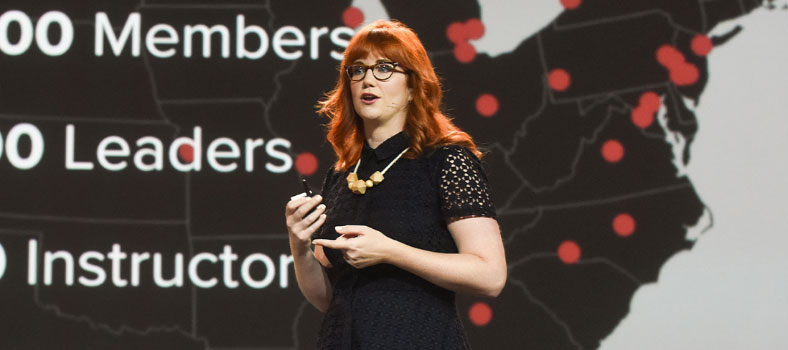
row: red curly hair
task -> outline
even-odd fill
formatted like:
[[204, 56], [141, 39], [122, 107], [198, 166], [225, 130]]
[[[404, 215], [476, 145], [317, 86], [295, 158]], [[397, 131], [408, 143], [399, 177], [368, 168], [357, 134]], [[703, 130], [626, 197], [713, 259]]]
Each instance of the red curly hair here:
[[326, 94], [325, 98], [318, 102], [319, 114], [326, 115], [329, 119], [327, 137], [338, 157], [334, 167], [336, 171], [344, 171], [357, 162], [360, 157], [364, 142], [363, 122], [354, 110], [349, 86], [350, 82], [345, 72], [345, 67], [355, 61], [373, 53], [399, 63], [400, 67], [410, 72], [408, 82], [413, 97], [408, 106], [404, 131], [409, 137], [410, 149], [404, 156], [411, 159], [421, 156], [427, 149], [447, 145], [458, 145], [466, 147], [478, 157], [482, 155], [469, 135], [454, 125], [449, 118], [439, 110], [442, 99], [442, 87], [424, 47], [414, 31], [400, 22], [379, 20], [363, 27], [354, 35], [345, 51], [338, 80], [334, 90]]

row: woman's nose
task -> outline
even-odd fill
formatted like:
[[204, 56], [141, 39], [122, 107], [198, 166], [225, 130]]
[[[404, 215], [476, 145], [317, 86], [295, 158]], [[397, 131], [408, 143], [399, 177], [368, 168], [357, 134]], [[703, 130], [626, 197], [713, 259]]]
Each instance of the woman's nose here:
[[377, 81], [377, 80], [374, 76], [373, 71], [371, 71], [375, 68], [369, 68], [365, 71], [365, 75], [362, 81], [364, 87], [370, 86], [374, 85]]

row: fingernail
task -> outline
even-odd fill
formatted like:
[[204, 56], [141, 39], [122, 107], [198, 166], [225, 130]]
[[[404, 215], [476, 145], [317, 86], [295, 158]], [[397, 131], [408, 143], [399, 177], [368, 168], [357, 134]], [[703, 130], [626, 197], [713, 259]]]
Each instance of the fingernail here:
[[336, 226], [335, 229], [335, 230], [339, 232], [345, 229], [344, 228], [343, 226]]
[[324, 209], [325, 207], [325, 205], [324, 204], [320, 204], [319, 206], [318, 204], [318, 209]]
[[317, 195], [313, 198], [319, 199], [317, 200], [322, 200], [322, 196], [318, 194], [319, 195]]

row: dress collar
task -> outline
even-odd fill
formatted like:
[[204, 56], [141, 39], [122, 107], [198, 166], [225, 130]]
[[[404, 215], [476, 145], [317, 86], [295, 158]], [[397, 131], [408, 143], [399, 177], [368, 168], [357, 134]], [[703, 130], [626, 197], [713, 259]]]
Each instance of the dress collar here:
[[372, 149], [365, 140], [364, 149], [365, 152], [373, 151], [377, 159], [380, 160], [386, 159], [398, 154], [407, 147], [409, 146], [409, 139], [403, 130], [387, 139], [376, 148]]

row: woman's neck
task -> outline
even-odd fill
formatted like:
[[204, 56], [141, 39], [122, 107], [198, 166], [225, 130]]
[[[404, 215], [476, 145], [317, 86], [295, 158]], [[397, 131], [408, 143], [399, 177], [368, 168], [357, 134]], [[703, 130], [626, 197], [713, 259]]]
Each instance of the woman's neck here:
[[394, 125], [378, 126], [374, 127], [367, 125], [372, 123], [365, 123], [365, 136], [367, 143], [372, 149], [376, 149], [379, 145], [391, 137], [404, 130], [404, 125]]

